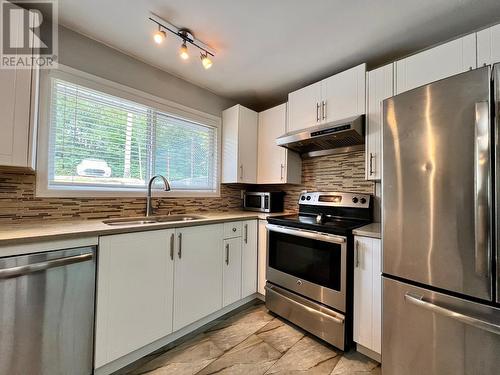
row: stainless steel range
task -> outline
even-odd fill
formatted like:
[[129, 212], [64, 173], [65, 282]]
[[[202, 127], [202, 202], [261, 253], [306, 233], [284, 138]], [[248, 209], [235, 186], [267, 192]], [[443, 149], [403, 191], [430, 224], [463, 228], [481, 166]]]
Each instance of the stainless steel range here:
[[268, 224], [266, 305], [268, 309], [294, 323], [342, 350], [348, 349], [352, 342], [352, 298], [353, 261], [354, 255], [352, 230], [371, 222], [372, 216], [372, 196], [364, 194], [337, 192], [311, 192], [301, 194], [299, 198], [299, 214], [273, 217], [268, 218]]

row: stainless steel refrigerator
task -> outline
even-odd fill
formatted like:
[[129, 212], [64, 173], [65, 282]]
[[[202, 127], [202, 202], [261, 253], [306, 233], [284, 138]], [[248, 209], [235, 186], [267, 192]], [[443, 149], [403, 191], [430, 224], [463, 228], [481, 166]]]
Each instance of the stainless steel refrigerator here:
[[494, 117], [499, 101], [499, 66], [492, 69], [488, 66], [457, 75], [398, 95], [384, 101], [382, 202], [383, 206], [383, 319], [382, 369], [383, 375], [462, 375], [477, 375], [500, 374], [500, 285], [499, 220], [496, 216], [500, 190], [500, 158], [498, 122]]

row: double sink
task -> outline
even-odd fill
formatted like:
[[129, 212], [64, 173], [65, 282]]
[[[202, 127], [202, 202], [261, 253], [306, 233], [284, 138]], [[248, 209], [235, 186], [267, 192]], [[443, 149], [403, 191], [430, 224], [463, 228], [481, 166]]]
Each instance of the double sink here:
[[192, 221], [206, 219], [206, 216], [196, 215], [190, 215], [186, 214], [184, 215], [172, 215], [141, 217], [124, 218], [116, 219], [111, 219], [103, 220], [103, 224], [104, 223], [111, 226], [130, 225], [140, 225], [160, 223], [181, 222]]

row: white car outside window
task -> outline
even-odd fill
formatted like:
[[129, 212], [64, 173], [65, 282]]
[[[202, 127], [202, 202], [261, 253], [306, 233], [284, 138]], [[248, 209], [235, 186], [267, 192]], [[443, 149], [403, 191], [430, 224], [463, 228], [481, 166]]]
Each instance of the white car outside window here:
[[79, 176], [92, 177], [111, 177], [111, 169], [105, 160], [97, 159], [83, 159], [77, 166], [77, 173]]

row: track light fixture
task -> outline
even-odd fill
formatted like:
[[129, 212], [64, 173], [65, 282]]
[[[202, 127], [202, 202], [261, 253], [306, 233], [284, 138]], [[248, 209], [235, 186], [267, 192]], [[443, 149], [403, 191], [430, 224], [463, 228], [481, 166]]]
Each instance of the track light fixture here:
[[166, 31], [168, 31], [181, 39], [182, 43], [179, 52], [180, 59], [188, 60], [189, 58], [188, 44], [197, 48], [200, 50], [200, 57], [202, 65], [205, 69], [209, 69], [212, 67], [213, 63], [211, 58], [215, 56], [215, 50], [201, 41], [196, 39], [190, 30], [185, 28], [179, 28], [153, 14], [149, 19], [158, 26], [158, 30], [153, 35], [154, 40], [157, 44], [161, 44], [166, 38]]
[[184, 41], [181, 46], [179, 52], [179, 56], [180, 54], [181, 59], [185, 60], [189, 59], [189, 55], [187, 47], [186, 42]]
[[213, 64], [211, 60], [206, 53], [201, 52], [200, 59], [201, 57], [202, 64], [205, 69], [210, 69]]
[[166, 36], [166, 35], [165, 31], [162, 30], [160, 26], [158, 27], [158, 31], [155, 33], [153, 37], [155, 42], [158, 44], [160, 44], [165, 40]]

